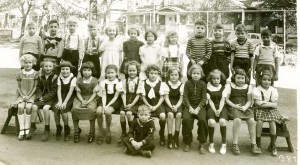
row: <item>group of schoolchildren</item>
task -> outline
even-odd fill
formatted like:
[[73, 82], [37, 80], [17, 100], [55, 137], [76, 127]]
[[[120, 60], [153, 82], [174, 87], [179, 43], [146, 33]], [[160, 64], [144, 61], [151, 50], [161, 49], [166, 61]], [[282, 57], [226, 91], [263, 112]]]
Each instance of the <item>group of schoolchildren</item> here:
[[[38, 109], [42, 109], [45, 121], [45, 130], [41, 141], [48, 141], [50, 133], [50, 108], [54, 113], [56, 128], [56, 140], [62, 139], [62, 129], [64, 133], [63, 140], [70, 141], [70, 128], [68, 124], [68, 112], [71, 111], [74, 128], [74, 142], [79, 143], [81, 131], [79, 124], [79, 120], [90, 120], [88, 143], [92, 143], [96, 137], [97, 144], [111, 143], [111, 130], [112, 114], [116, 112], [120, 114], [121, 135], [117, 142], [124, 145], [124, 153], [134, 155], [139, 154], [150, 158], [155, 146], [154, 140], [155, 126], [153, 117], [159, 117], [159, 145], [166, 146], [170, 149], [178, 149], [180, 145], [179, 138], [180, 129], [182, 123], [183, 151], [190, 152], [193, 139], [194, 118], [198, 120], [198, 126], [199, 154], [205, 154], [204, 145], [209, 137], [208, 151], [215, 154], [214, 139], [215, 125], [219, 121], [222, 140], [220, 154], [226, 154], [226, 144], [227, 124], [228, 120], [233, 120], [233, 140], [232, 153], [240, 155], [238, 140], [242, 120], [246, 121], [251, 139], [251, 151], [256, 154], [261, 154], [261, 135], [263, 122], [270, 122], [271, 143], [268, 149], [275, 156], [277, 155], [276, 144], [276, 123], [281, 123], [285, 121], [277, 110], [278, 92], [272, 85], [278, 78], [278, 58], [279, 54], [276, 46], [271, 41], [271, 32], [267, 29], [261, 30], [262, 44], [255, 47], [247, 37], [247, 31], [245, 26], [241, 24], [235, 27], [237, 38], [232, 44], [223, 39], [224, 31], [222, 24], [216, 24], [213, 29], [214, 40], [210, 40], [205, 37], [207, 28], [204, 21], [195, 22], [194, 30], [195, 35], [188, 39], [186, 50], [182, 50], [182, 46], [178, 44], [178, 34], [173, 31], [167, 33], [164, 47], [154, 43], [158, 35], [153, 29], [145, 32], [145, 44], [137, 39], [140, 31], [134, 27], [128, 29], [129, 39], [123, 43], [117, 38], [118, 28], [114, 25], [108, 26], [105, 31], [108, 39], [104, 40], [98, 36], [98, 25], [96, 21], [90, 21], [88, 25], [89, 37], [84, 40], [76, 33], [77, 23], [76, 19], [72, 18], [67, 21], [68, 33], [63, 37], [56, 35], [59, 24], [56, 20], [51, 20], [48, 25], [50, 35], [42, 39], [35, 35], [35, 24], [31, 21], [27, 26], [28, 34], [21, 39], [20, 46], [20, 60], [22, 68], [16, 75], [18, 83], [16, 99], [13, 105], [17, 107], [20, 126], [19, 140], [30, 139], [37, 128], [35, 124]], [[183, 57], [185, 53], [189, 59], [187, 74], [188, 79], [184, 84], [182, 81]], [[251, 72], [257, 81], [254, 90], [249, 83]], [[95, 125], [96, 119], [99, 127], [98, 136], [95, 135]], [[231, 71], [232, 75], [230, 83], [226, 83]], [[165, 139], [165, 130], [166, 122], [168, 135]], [[120, 81], [120, 75], [125, 76]], [[63, 127], [60, 122], [62, 117]], [[127, 133], [127, 123], [129, 128]]]

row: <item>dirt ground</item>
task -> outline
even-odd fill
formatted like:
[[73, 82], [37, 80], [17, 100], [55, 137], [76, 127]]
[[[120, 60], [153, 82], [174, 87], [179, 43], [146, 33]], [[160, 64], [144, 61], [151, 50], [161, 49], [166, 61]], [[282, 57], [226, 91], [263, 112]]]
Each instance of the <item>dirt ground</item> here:
[[[32, 140], [18, 141], [15, 135], [12, 127], [8, 131], [8, 133], [0, 135], [0, 164], [16, 164], [20, 165], [25, 164], [37, 165], [42, 164], [46, 165], [61, 164], [89, 164], [93, 165], [108, 164], [131, 164], [158, 164], [172, 165], [193, 164], [222, 164], [226, 165], [235, 164], [262, 164], [266, 165], [271, 164], [296, 164], [297, 148], [297, 131], [296, 90], [292, 89], [288, 89], [278, 88], [280, 96], [279, 104], [279, 108], [284, 115], [290, 117], [290, 121], [287, 124], [290, 131], [292, 143], [296, 152], [292, 153], [285, 151], [278, 151], [278, 157], [272, 157], [267, 150], [269, 142], [269, 137], [262, 137], [262, 155], [257, 156], [250, 154], [250, 139], [247, 128], [246, 123], [242, 126], [239, 140], [241, 152], [240, 156], [233, 155], [231, 151], [232, 147], [232, 121], [228, 122], [227, 137], [227, 155], [221, 155], [218, 153], [221, 142], [219, 127], [216, 127], [215, 138], [216, 153], [212, 154], [208, 152], [204, 155], [200, 155], [197, 150], [198, 142], [196, 141], [196, 129], [194, 129], [194, 140], [191, 151], [187, 153], [182, 151], [182, 149], [176, 150], [170, 150], [165, 147], [158, 146], [158, 133], [155, 134], [155, 139], [157, 142], [157, 146], [153, 153], [153, 157], [150, 159], [138, 156], [133, 157], [124, 154], [121, 147], [118, 146], [116, 142], [120, 134], [119, 119], [117, 115], [113, 115], [112, 126], [112, 144], [108, 145], [107, 144], [97, 145], [96, 142], [91, 144], [87, 143], [87, 138], [89, 129], [89, 125], [88, 121], [81, 121], [80, 126], [83, 130], [80, 139], [80, 143], [74, 145], [73, 138], [68, 142], [60, 141], [55, 141], [55, 126], [52, 112], [51, 115], [51, 139], [47, 142], [42, 142], [41, 138], [44, 128], [44, 123], [37, 124], [38, 130]], [[0, 127], [2, 130], [7, 114], [7, 109], [15, 91], [16, 87], [16, 82], [14, 78], [17, 69], [0, 69]], [[284, 138], [278, 137], [277, 146], [287, 146]], [[73, 135], [73, 125], [71, 119], [68, 124], [72, 127], [71, 135]], [[157, 118], [156, 120], [156, 128], [159, 128]], [[14, 125], [13, 118], [9, 126]]]

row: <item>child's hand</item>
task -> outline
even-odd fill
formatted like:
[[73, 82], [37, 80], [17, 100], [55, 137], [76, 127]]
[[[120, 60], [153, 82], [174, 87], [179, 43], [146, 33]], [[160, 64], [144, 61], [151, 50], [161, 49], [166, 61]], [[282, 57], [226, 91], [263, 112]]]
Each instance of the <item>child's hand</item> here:
[[173, 112], [177, 112], [177, 106], [173, 105], [172, 108], [172, 110]]
[[67, 104], [67, 103], [64, 102], [63, 104], [62, 102], [61, 109], [65, 109]]
[[196, 64], [195, 60], [192, 59], [190, 60], [193, 65]]
[[241, 106], [241, 111], [245, 112], [247, 109], [245, 106]]
[[194, 114], [194, 110], [190, 105], [189, 110], [190, 115], [191, 114]]
[[194, 114], [197, 115], [198, 115], [199, 111], [200, 111], [200, 107], [198, 107], [194, 110]]
[[63, 103], [59, 102], [54, 106], [58, 109], [60, 109], [62, 104]]
[[128, 104], [126, 110], [131, 110], [133, 106], [132, 104]]

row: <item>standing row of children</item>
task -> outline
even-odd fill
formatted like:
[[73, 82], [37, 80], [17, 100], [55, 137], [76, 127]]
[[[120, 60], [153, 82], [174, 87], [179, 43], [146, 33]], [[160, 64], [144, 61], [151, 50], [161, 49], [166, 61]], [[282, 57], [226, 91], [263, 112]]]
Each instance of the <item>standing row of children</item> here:
[[[116, 38], [118, 31], [116, 26], [108, 27], [105, 31], [109, 39], [102, 42], [97, 35], [97, 23], [92, 21], [88, 24], [90, 36], [82, 47], [83, 40], [74, 32], [78, 23], [71, 18], [67, 23], [70, 34], [62, 38], [56, 36], [58, 22], [54, 20], [49, 22], [49, 28], [50, 36], [44, 39], [44, 44], [40, 43], [40, 38], [35, 37], [30, 27], [35, 25], [31, 23], [27, 27], [29, 36], [24, 36], [21, 41], [20, 58], [23, 69], [17, 74], [18, 86], [18, 98], [15, 103], [18, 107], [18, 117], [20, 121], [20, 130], [19, 139], [30, 139], [36, 129], [35, 122], [37, 109], [42, 107], [45, 117], [45, 132], [42, 139], [47, 142], [50, 130], [49, 119], [49, 108], [53, 109], [57, 128], [56, 133], [58, 140], [61, 136], [62, 128], [60, 124], [60, 113], [64, 123], [64, 138], [67, 142], [70, 138], [70, 131], [67, 112], [72, 111], [72, 117], [74, 125], [74, 142], [79, 142], [81, 130], [78, 125], [80, 120], [90, 120], [91, 127], [88, 142], [93, 142], [95, 137], [95, 119], [97, 119], [99, 129], [98, 144], [111, 143], [111, 134], [110, 127], [113, 111], [120, 111], [120, 120], [122, 131], [119, 141], [124, 143], [126, 153], [139, 154], [149, 157], [155, 146], [153, 142], [153, 135], [155, 128], [150, 115], [159, 117], [160, 132], [160, 145], [165, 145], [164, 133], [166, 120], [168, 125], [168, 137], [167, 144], [168, 148], [179, 148], [179, 133], [182, 119], [182, 131], [184, 147], [184, 151], [190, 151], [191, 143], [193, 138], [192, 131], [194, 118], [198, 120], [198, 129], [199, 151], [202, 155], [208, 134], [209, 136], [209, 151], [215, 153], [213, 138], [215, 124], [218, 120], [221, 126], [222, 144], [220, 151], [221, 155], [226, 153], [226, 123], [228, 119], [233, 119], [233, 154], [241, 154], [237, 143], [242, 118], [247, 121], [251, 140], [251, 149], [253, 153], [261, 153], [260, 135], [263, 120], [271, 123], [271, 142], [270, 149], [273, 155], [277, 154], [275, 143], [276, 135], [275, 122], [282, 122], [282, 118], [277, 111], [277, 104], [278, 94], [276, 89], [271, 86], [271, 81], [278, 79], [278, 52], [275, 46], [270, 44], [271, 34], [269, 30], [262, 30], [263, 44], [258, 46], [255, 51], [252, 43], [247, 40], [247, 32], [244, 25], [237, 25], [236, 32], [238, 39], [231, 44], [223, 39], [224, 30], [221, 24], [214, 26], [214, 38], [212, 42], [204, 37], [206, 27], [204, 21], [196, 21], [195, 26], [195, 36], [188, 40], [186, 54], [190, 60], [187, 71], [189, 80], [184, 84], [180, 80], [182, 76], [183, 54], [178, 43], [178, 35], [174, 32], [168, 34], [166, 40], [166, 50], [153, 43], [157, 38], [156, 32], [150, 30], [145, 33], [146, 45], [136, 39], [140, 32], [135, 28], [130, 28], [128, 32], [130, 39], [121, 44]], [[259, 86], [253, 90], [255, 104], [258, 108], [255, 115], [251, 109], [252, 101], [252, 87], [248, 84], [253, 65], [255, 69], [253, 73], [258, 81]], [[40, 76], [33, 68], [38, 59], [43, 59], [41, 63], [42, 72]], [[229, 58], [232, 74], [232, 83], [224, 85], [229, 75]], [[119, 72], [124, 73], [126, 79], [122, 83], [118, 78]], [[126, 128], [126, 117], [130, 128], [127, 137]], [[172, 137], [173, 121], [175, 117], [175, 133]], [[106, 79], [98, 83], [97, 79], [102, 75]], [[103, 127], [103, 117], [106, 121], [106, 131]], [[77, 79], [78, 68], [82, 76]], [[122, 49], [124, 53], [124, 61], [121, 54]], [[58, 70], [53, 69], [59, 64]], [[101, 55], [101, 70], [99, 59]], [[255, 55], [255, 60], [253, 60], [253, 51]], [[255, 125], [257, 133], [255, 139]], [[257, 126], [254, 118], [258, 121]]]

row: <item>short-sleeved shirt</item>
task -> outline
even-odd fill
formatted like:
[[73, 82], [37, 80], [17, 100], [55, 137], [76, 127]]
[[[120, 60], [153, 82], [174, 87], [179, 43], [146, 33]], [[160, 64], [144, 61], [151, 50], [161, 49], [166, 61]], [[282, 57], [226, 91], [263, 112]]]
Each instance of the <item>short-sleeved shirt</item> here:
[[235, 53], [235, 57], [240, 58], [249, 58], [252, 54], [253, 56], [254, 48], [253, 44], [249, 39], [245, 39], [247, 40], [242, 44], [240, 44], [236, 39], [231, 45], [231, 50]]
[[32, 69], [29, 71], [25, 71], [23, 68], [21, 71], [17, 72], [16, 76], [16, 80], [20, 82], [21, 88], [20, 88], [23, 94], [27, 96], [28, 96], [34, 87], [34, 81], [39, 79], [38, 78], [39, 73]]
[[228, 96], [228, 94], [231, 94], [231, 88], [238, 89], [247, 89], [248, 87], [248, 91], [247, 94], [252, 94], [252, 92], [253, 90], [251, 85], [245, 84], [242, 86], [241, 87], [236, 85], [237, 84], [235, 84], [231, 82], [230, 84], [226, 84], [225, 87], [224, 92], [226, 92], [226, 96]]
[[277, 58], [281, 55], [280, 54], [278, 50], [278, 48], [275, 43], [271, 44], [269, 45], [271, 46], [265, 46], [262, 44], [261, 44], [258, 46], [256, 48], [253, 55], [258, 57], [258, 64], [267, 64], [275, 66], [275, 58]]
[[[68, 84], [72, 78], [72, 80], [70, 84], [71, 87], [76, 87], [76, 82], [77, 82], [77, 80], [76, 77], [74, 77], [73, 73], [70, 73], [69, 77], [67, 77], [66, 78], [61, 75], [59, 77], [57, 81], [57, 85], [61, 86], [61, 80], [62, 80], [63, 84]], [[73, 80], [72, 77], [74, 77]], [[60, 79], [62, 79], [60, 80]]]
[[[220, 91], [222, 89], [222, 85], [220, 83], [218, 87], [213, 86], [210, 82], [208, 82], [207, 87], [208, 90], [212, 92]], [[222, 93], [222, 98], [227, 97], [227, 93], [224, 89]], [[211, 99], [210, 98], [210, 94], [208, 92], [207, 94], [207, 100]]]
[[[148, 80], [147, 78], [146, 80], [142, 82], [142, 84], [141, 91], [140, 91], [143, 96], [146, 96], [145, 83], [149, 85], [149, 86], [153, 88], [161, 81], [158, 79], [154, 82], [150, 82], [149, 78]], [[166, 86], [165, 88], [166, 84], [163, 82], [161, 82], [161, 85], [159, 90], [159, 94], [161, 95], [165, 95], [165, 90]]]
[[[263, 88], [260, 86], [259, 86], [253, 89], [253, 98], [254, 100], [265, 101], [274, 102], [278, 100], [278, 94], [277, 89], [271, 86], [267, 90]], [[262, 94], [263, 92], [264, 99], [262, 99]]]
[[[116, 79], [112, 81], [108, 81], [110, 80], [106, 79], [100, 82], [100, 91], [105, 92], [105, 90], [107, 94], [114, 94], [115, 92], [115, 91], [116, 88], [116, 91], [121, 92], [123, 92], [124, 91], [122, 82], [117, 79]], [[105, 86], [107, 85], [107, 90]], [[114, 85], [115, 87], [116, 85], [115, 89], [114, 88]]]
[[161, 52], [161, 47], [159, 45], [155, 44], [151, 45], [143, 45], [139, 50], [139, 54], [144, 61], [142, 61], [142, 64], [145, 68], [148, 65], [152, 64], [156, 64], [156, 65], [160, 66]]
[[26, 36], [23, 36], [20, 42], [22, 43], [22, 54], [28, 53], [30, 52], [35, 54], [39, 54], [39, 50], [42, 48], [39, 48], [43, 45], [40, 45], [42, 42], [41, 38], [38, 36], [33, 35], [35, 36], [24, 35]]
[[179, 81], [175, 84], [174, 84], [169, 81], [168, 80], [168, 85], [165, 85], [165, 94], [168, 95], [170, 91], [169, 85], [172, 89], [178, 89], [180, 87], [179, 91], [181, 96], [183, 96], [184, 88], [184, 84], [183, 83]]

